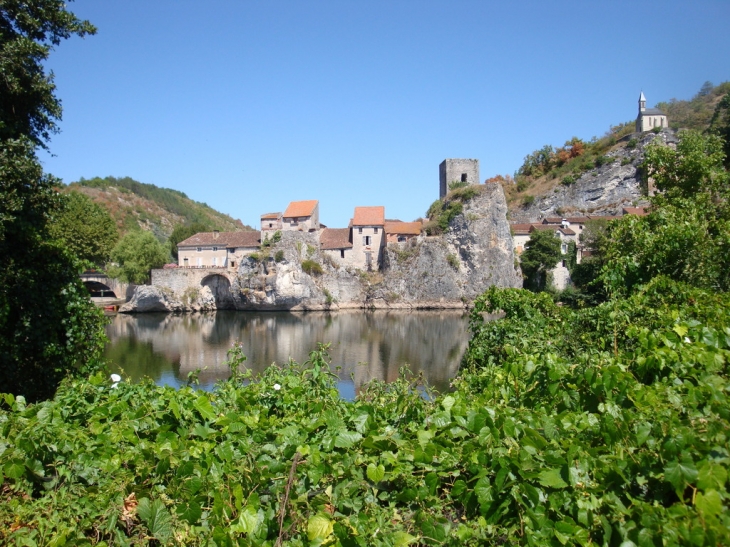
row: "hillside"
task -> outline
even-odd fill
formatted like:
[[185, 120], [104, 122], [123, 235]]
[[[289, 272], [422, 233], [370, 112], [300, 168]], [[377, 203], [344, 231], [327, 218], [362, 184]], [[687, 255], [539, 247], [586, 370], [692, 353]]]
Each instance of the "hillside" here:
[[107, 210], [115, 221], [121, 236], [130, 231], [141, 229], [153, 232], [157, 238], [164, 242], [176, 226], [185, 224], [200, 223], [212, 229], [227, 231], [252, 230], [239, 220], [218, 212], [207, 205], [190, 199], [182, 192], [136, 181], [128, 177], [120, 178], [111, 177], [101, 178], [97, 177], [92, 179], [82, 179], [65, 187], [63, 191], [84, 193]]
[[[559, 147], [547, 145], [527, 155], [514, 177], [497, 175], [486, 182], [500, 182], [504, 187], [509, 207], [511, 220], [525, 222], [537, 220], [543, 216], [573, 213], [613, 214], [620, 213], [622, 207], [639, 203], [643, 200], [640, 168], [643, 161], [643, 147], [654, 139], [654, 133], [635, 134], [634, 120], [611, 127], [602, 137], [584, 141], [574, 136]], [[730, 92], [730, 81], [715, 86], [707, 82], [691, 100], [672, 100], [656, 104], [668, 117], [670, 129], [657, 136], [666, 141], [674, 140], [678, 129], [707, 130], [718, 105], [723, 97]]]

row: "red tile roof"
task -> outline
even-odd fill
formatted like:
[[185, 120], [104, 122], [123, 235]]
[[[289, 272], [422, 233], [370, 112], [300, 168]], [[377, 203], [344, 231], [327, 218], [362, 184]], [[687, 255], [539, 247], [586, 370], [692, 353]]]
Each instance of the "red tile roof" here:
[[384, 206], [369, 206], [365, 207], [355, 207], [355, 212], [354, 217], [352, 220], [352, 226], [384, 226], [385, 220], [385, 210]]
[[350, 234], [350, 228], [326, 228], [321, 232], [320, 239], [320, 245], [322, 250], [331, 250], [348, 248], [352, 248], [352, 244], [349, 240]]
[[261, 215], [261, 219], [279, 219], [282, 215], [282, 213], [277, 212], [275, 213], [266, 213]]
[[284, 218], [309, 217], [314, 213], [314, 209], [318, 206], [318, 200], [307, 200], [305, 201], [298, 201], [290, 202], [286, 210], [283, 215]]
[[418, 235], [422, 232], [422, 223], [418, 222], [385, 221], [385, 230], [386, 234]]
[[260, 235], [258, 231], [248, 231], [244, 232], [204, 232], [196, 234], [179, 243], [177, 247], [219, 246], [220, 247], [246, 247], [251, 248], [260, 246]]
[[509, 225], [512, 230], [513, 234], [518, 235], [524, 235], [528, 234], [532, 225], [531, 223], [517, 223]]

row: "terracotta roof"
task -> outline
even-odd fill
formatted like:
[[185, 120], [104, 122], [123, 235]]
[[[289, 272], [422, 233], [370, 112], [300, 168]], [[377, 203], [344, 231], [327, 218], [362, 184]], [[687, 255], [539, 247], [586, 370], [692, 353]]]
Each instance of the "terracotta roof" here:
[[561, 224], [563, 219], [562, 217], [547, 217], [543, 219], [542, 224]]
[[529, 231], [531, 232], [536, 230], [539, 231], [553, 230], [562, 232], [565, 235], [573, 235], [577, 234], [573, 230], [569, 228], [551, 224], [532, 224]]
[[384, 206], [368, 206], [366, 207], [355, 207], [354, 217], [352, 221], [352, 226], [383, 226], [385, 222], [385, 210]]
[[322, 250], [335, 249], [352, 248], [352, 244], [349, 240], [350, 232], [349, 228], [326, 228], [321, 232], [320, 239], [320, 245]]
[[422, 227], [422, 222], [412, 222], [390, 221], [385, 220], [385, 230], [386, 234], [420, 235]]
[[318, 204], [318, 200], [308, 200], [304, 201], [296, 201], [290, 202], [286, 210], [283, 215], [284, 218], [307, 217], [311, 216]]
[[258, 231], [247, 231], [245, 232], [202, 232], [194, 235], [179, 243], [177, 247], [217, 246], [222, 247], [258, 247], [260, 244], [260, 236]]
[[573, 224], [583, 224], [587, 222], [587, 221], [591, 219], [587, 216], [580, 216], [576, 217], [564, 217], [566, 218], [564, 219]]
[[623, 214], [626, 215], [632, 214], [633, 215], [644, 216], [648, 214], [647, 207], [623, 207]]
[[261, 219], [279, 219], [282, 215], [282, 213], [278, 212], [274, 213], [266, 213], [261, 215]]
[[516, 223], [510, 225], [512, 232], [516, 235], [525, 235], [529, 233], [532, 224], [528, 223]]

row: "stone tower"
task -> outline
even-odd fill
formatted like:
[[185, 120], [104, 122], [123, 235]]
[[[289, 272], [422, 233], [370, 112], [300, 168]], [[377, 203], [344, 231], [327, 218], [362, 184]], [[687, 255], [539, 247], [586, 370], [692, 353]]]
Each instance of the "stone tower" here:
[[479, 169], [479, 160], [475, 159], [445, 159], [439, 166], [439, 175], [440, 189], [439, 196], [441, 200], [448, 192], [450, 184], [454, 182], [464, 182], [470, 184], [480, 184]]

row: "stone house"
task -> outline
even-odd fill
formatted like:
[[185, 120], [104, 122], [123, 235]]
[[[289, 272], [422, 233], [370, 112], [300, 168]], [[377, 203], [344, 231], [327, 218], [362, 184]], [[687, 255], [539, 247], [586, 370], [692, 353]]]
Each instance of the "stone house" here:
[[422, 230], [422, 222], [418, 221], [414, 222], [404, 222], [397, 220], [386, 220], [385, 225], [386, 243], [388, 244], [404, 243], [419, 236]]
[[355, 264], [350, 228], [324, 228], [320, 234], [320, 248], [323, 254], [329, 257], [336, 264], [344, 266], [351, 266]]
[[224, 232], [215, 231], [211, 232], [202, 232], [194, 235], [178, 244], [178, 266], [185, 268], [224, 268], [235, 269], [243, 258], [259, 250], [260, 246], [260, 239], [259, 232], [254, 231], [240, 232]]
[[353, 264], [356, 268], [368, 270], [379, 270], [381, 264], [382, 252], [386, 242], [385, 233], [385, 217], [384, 206], [368, 206], [366, 207], [355, 207], [354, 216], [350, 223], [352, 233], [351, 238], [353, 246]]
[[276, 212], [274, 213], [266, 213], [261, 216], [261, 230], [262, 234], [267, 231], [274, 231], [282, 230], [283, 226], [282, 213], [280, 212]]
[[668, 127], [668, 122], [667, 117], [661, 110], [654, 108], [646, 109], [646, 100], [642, 90], [640, 94], [639, 103], [639, 110], [636, 122], [636, 132], [642, 132], [651, 130], [655, 128], [664, 128]]
[[319, 216], [319, 205], [318, 200], [308, 200], [306, 201], [294, 201], [290, 203], [282, 216], [282, 231], [316, 231], [320, 229]]

